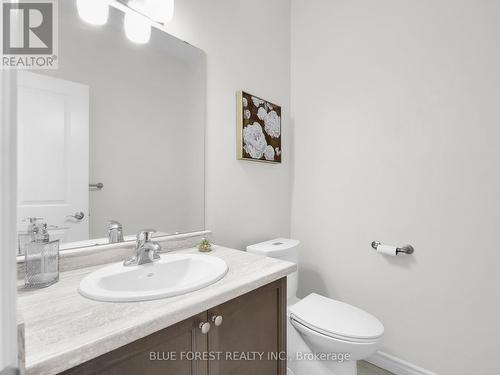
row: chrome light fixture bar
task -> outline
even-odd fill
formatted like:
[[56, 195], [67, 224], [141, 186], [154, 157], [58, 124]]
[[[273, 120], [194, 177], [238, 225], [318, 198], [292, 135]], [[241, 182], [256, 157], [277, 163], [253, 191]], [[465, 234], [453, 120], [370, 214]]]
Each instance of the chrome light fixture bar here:
[[144, 17], [149, 19], [151, 23], [159, 25], [162, 29], [173, 17], [174, 9], [174, 0], [114, 0], [118, 3], [120, 3], [140, 15]]

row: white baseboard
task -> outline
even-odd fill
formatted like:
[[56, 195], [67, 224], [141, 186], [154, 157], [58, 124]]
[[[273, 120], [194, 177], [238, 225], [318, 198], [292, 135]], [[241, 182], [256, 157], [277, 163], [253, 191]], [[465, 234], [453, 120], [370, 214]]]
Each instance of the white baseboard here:
[[425, 369], [388, 354], [380, 351], [379, 351], [367, 359], [364, 360], [376, 366], [391, 372], [397, 375], [439, 375], [436, 373]]

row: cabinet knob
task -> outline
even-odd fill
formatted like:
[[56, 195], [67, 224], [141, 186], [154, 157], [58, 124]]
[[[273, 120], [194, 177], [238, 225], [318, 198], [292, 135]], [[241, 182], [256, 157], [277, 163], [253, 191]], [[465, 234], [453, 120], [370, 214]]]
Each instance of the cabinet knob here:
[[212, 317], [212, 321], [217, 327], [222, 325], [223, 321], [223, 317], [219, 315], [215, 315]]
[[200, 331], [201, 329], [202, 334], [207, 334], [210, 330], [211, 326], [209, 322], [201, 322], [199, 325]]

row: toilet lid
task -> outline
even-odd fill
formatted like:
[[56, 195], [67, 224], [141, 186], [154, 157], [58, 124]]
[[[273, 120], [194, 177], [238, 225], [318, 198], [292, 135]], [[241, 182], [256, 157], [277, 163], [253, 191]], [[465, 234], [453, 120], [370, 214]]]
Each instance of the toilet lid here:
[[289, 253], [290, 249], [297, 247], [300, 243], [298, 240], [281, 238], [277, 238], [272, 240], [271, 240], [248, 246], [246, 251], [253, 253], [275, 258], [278, 258]]
[[313, 293], [290, 307], [290, 312], [293, 319], [315, 331], [334, 337], [349, 340], [349, 339], [362, 340], [374, 340], [382, 336], [384, 332], [384, 328], [380, 321], [370, 314], [358, 308], [345, 303], [321, 296], [317, 294]]

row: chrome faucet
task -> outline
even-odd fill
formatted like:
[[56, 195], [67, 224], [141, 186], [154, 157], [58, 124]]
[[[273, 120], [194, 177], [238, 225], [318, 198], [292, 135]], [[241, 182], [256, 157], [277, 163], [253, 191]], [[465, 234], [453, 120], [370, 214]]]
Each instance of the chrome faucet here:
[[157, 231], [149, 229], [141, 231], [137, 236], [136, 244], [135, 255], [129, 258], [124, 261], [124, 266], [143, 265], [143, 264], [152, 263], [160, 259], [159, 251], [161, 251], [161, 247], [159, 243], [151, 240], [153, 232], [154, 234]]
[[124, 241], [123, 234], [123, 228], [122, 224], [117, 221], [112, 220], [108, 222], [108, 243], [115, 243], [122, 242]]

